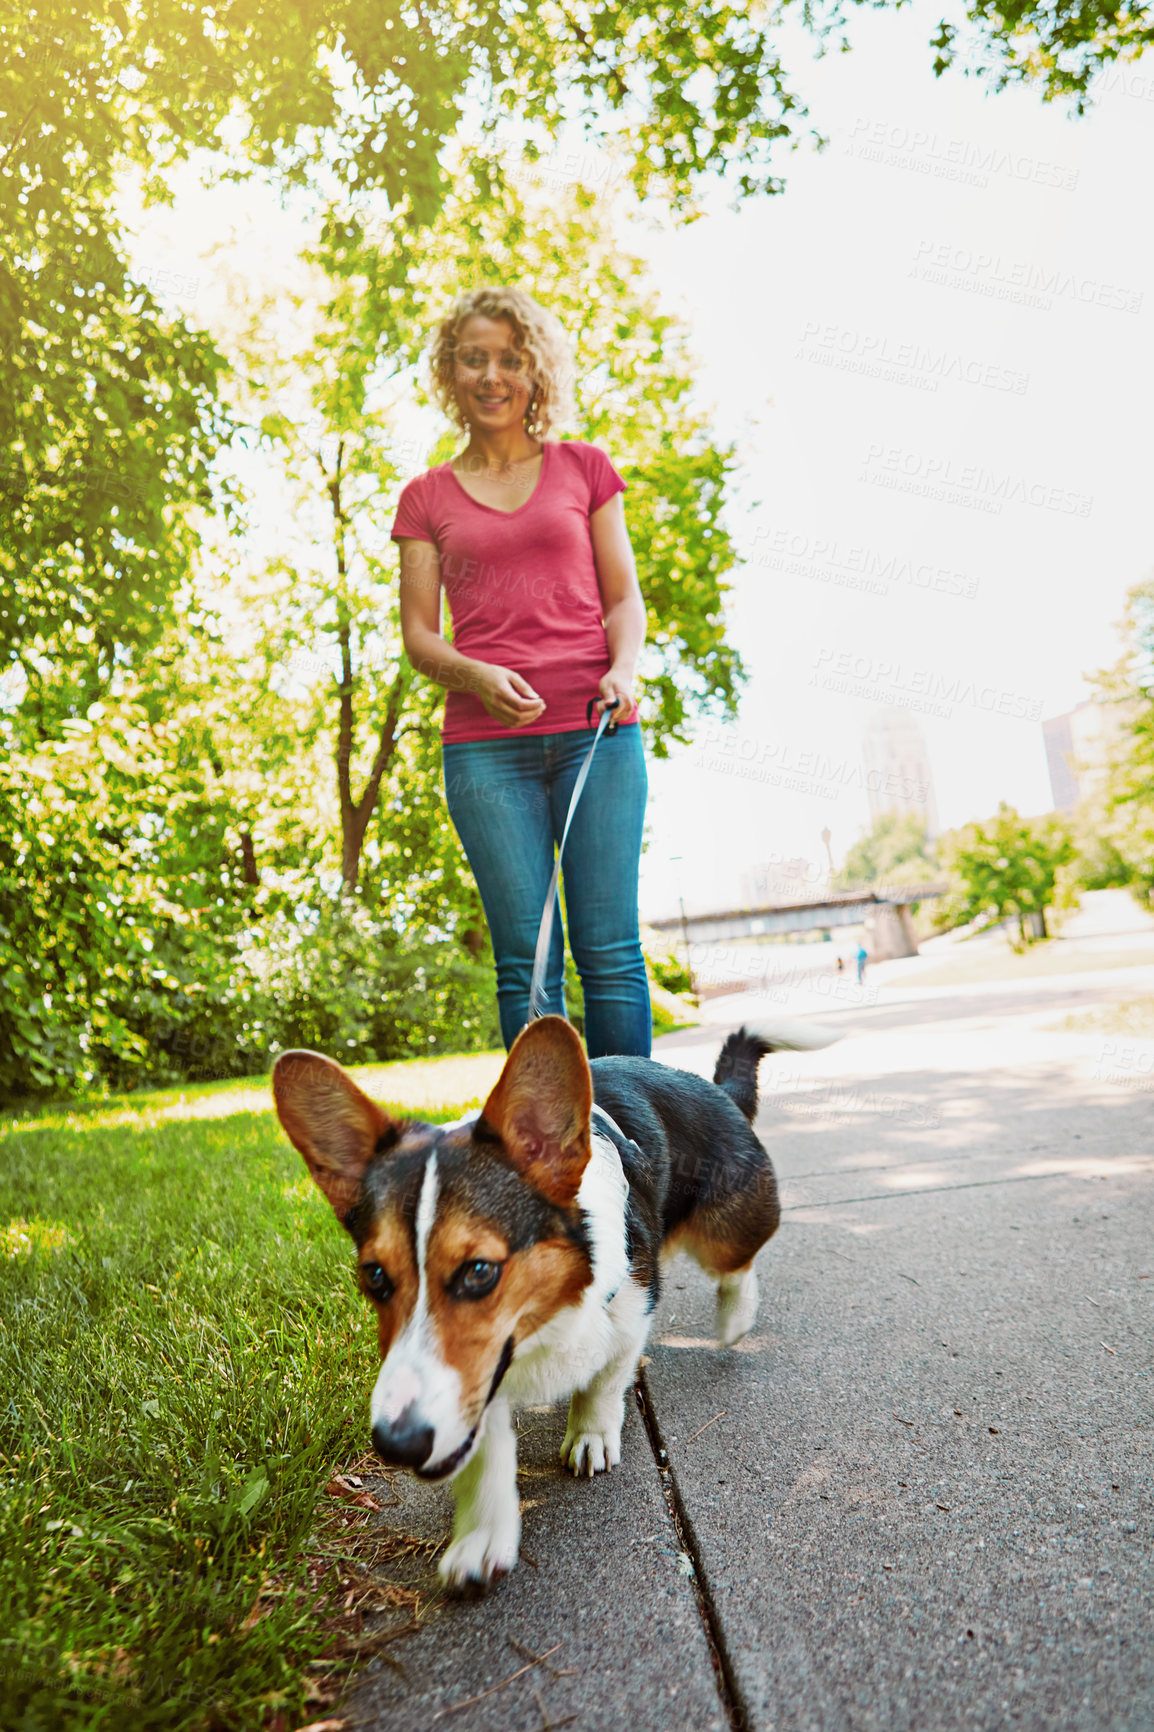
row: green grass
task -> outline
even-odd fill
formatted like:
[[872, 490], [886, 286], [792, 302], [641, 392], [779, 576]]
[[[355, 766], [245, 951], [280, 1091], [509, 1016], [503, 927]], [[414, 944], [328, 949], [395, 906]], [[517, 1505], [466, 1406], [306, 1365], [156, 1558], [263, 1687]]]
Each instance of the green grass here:
[[[375, 1350], [374, 1322], [353, 1285], [351, 1246], [268, 1109], [264, 1080], [174, 1090], [0, 1120], [0, 1605], [0, 1724], [9, 1732], [294, 1726], [307, 1717], [302, 1670], [326, 1643], [308, 1560], [320, 1491], [333, 1470], [363, 1452]], [[408, 1093], [442, 1098], [419, 1109], [432, 1120], [455, 1116], [476, 1097], [445, 1100], [453, 1060], [406, 1066]], [[402, 1067], [373, 1067], [360, 1075], [379, 1096], [375, 1071]]]

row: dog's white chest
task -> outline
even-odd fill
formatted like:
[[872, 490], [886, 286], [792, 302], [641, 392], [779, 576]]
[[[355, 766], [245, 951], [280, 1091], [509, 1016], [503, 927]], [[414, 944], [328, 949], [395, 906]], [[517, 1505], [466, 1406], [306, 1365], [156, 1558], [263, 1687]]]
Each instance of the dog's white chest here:
[[555, 1400], [585, 1386], [615, 1356], [636, 1330], [639, 1311], [646, 1297], [629, 1276], [625, 1214], [628, 1189], [617, 1150], [610, 1140], [593, 1133], [591, 1157], [577, 1199], [586, 1216], [592, 1243], [594, 1279], [577, 1306], [568, 1307], [520, 1345], [501, 1390], [514, 1405]]

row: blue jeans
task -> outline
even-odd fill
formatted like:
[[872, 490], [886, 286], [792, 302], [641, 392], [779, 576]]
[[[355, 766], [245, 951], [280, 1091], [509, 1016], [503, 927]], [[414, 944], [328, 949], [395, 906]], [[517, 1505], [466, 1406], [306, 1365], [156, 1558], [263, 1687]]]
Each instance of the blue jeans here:
[[[529, 992], [538, 931], [561, 834], [579, 767], [592, 741], [592, 732], [576, 731], [445, 744], [443, 758], [448, 808], [481, 893], [495, 954], [502, 1037], [507, 1049], [528, 1019]], [[639, 726], [631, 724], [601, 738], [565, 847], [563, 879], [569, 943], [583, 985], [586, 1045], [590, 1058], [612, 1054], [650, 1055], [652, 1030], [648, 982], [639, 939], [638, 873], [648, 781]], [[564, 951], [559, 913], [556, 909], [545, 986], [548, 1010], [564, 1015]]]

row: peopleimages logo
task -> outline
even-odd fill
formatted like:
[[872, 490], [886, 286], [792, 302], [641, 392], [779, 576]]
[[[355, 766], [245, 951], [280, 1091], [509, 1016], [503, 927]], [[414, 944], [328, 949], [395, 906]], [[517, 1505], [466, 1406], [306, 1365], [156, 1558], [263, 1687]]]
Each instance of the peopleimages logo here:
[[859, 479], [869, 484], [907, 492], [998, 515], [1006, 504], [1020, 504], [1088, 519], [1093, 507], [1093, 497], [1021, 474], [988, 469], [981, 465], [957, 463], [949, 457], [875, 443], [868, 447], [864, 460], [866, 467]]
[[1029, 374], [991, 361], [910, 340], [898, 341], [886, 335], [812, 320], [802, 330], [793, 358], [862, 376], [934, 393], [944, 381], [1024, 396], [1029, 384]]
[[845, 147], [846, 155], [947, 180], [985, 188], [991, 175], [1065, 191], [1076, 190], [1079, 170], [1026, 153], [961, 138], [947, 138], [930, 129], [858, 116]]
[[817, 653], [810, 684], [889, 705], [914, 709], [948, 719], [958, 704], [1009, 718], [1036, 721], [1041, 718], [1042, 699], [925, 667], [908, 668], [899, 662], [824, 646]]
[[714, 723], [698, 736], [695, 767], [717, 773], [835, 799], [845, 788], [862, 789], [891, 798], [925, 804], [930, 796], [927, 783], [903, 774], [868, 769], [858, 760], [832, 757], [815, 750], [797, 750], [786, 742], [741, 734], [734, 729]]
[[902, 554], [786, 528], [759, 525], [754, 529], [754, 549], [743, 555], [744, 561], [787, 574], [873, 594], [888, 595], [893, 582], [929, 592], [972, 599], [978, 594], [978, 577]]
[[939, 286], [952, 287], [1049, 311], [1055, 299], [1062, 298], [1088, 306], [1137, 315], [1142, 309], [1143, 295], [1137, 288], [1111, 283], [1054, 266], [1004, 258], [999, 254], [944, 242], [925, 240], [918, 242], [909, 274], [914, 278]]

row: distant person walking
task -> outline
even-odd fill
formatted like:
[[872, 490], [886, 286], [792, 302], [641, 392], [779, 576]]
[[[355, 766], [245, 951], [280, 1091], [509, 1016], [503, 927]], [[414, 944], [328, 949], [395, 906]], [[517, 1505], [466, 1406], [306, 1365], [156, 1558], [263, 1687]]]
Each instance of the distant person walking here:
[[863, 943], [859, 945], [856, 954], [857, 978], [859, 986], [863, 983], [868, 959], [868, 953]]
[[[526, 1022], [537, 932], [574, 783], [590, 742], [586, 707], [597, 717], [615, 699], [615, 730], [603, 736], [567, 839], [563, 873], [568, 939], [582, 983], [588, 1055], [650, 1055], [652, 1031], [649, 990], [639, 931], [637, 880], [648, 782], [633, 687], [647, 620], [620, 498], [627, 485], [599, 447], [555, 435], [571, 410], [573, 360], [557, 318], [517, 288], [484, 287], [457, 297], [435, 333], [430, 357], [434, 395], [468, 440], [457, 456], [407, 483], [391, 530], [401, 555], [401, 624], [406, 651], [415, 669], [448, 689], [442, 735], [447, 805], [478, 885], [493, 942], [502, 1037], [508, 1048]], [[565, 1015], [561, 921], [554, 921], [545, 986], [547, 1009]], [[442, 634], [442, 589], [451, 609], [453, 642]]]

